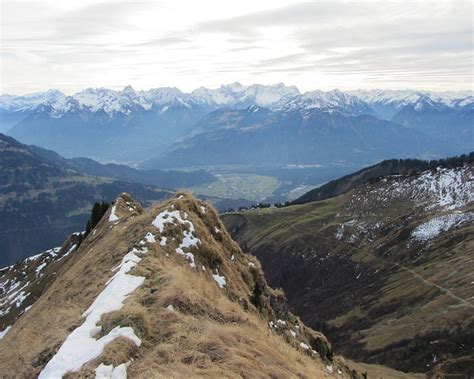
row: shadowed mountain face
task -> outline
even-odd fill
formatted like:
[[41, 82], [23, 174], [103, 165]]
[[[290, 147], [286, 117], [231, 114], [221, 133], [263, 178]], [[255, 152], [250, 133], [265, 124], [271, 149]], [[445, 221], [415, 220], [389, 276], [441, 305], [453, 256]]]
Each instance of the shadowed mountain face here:
[[[325, 332], [334, 343], [335, 349], [347, 356], [372, 363], [380, 363], [405, 371], [428, 372], [432, 375], [470, 377], [474, 374], [474, 334], [473, 302], [474, 294], [472, 267], [474, 247], [474, 171], [472, 163], [449, 168], [441, 166], [409, 175], [377, 176], [364, 181], [364, 170], [319, 192], [324, 200], [276, 209], [265, 209], [221, 215], [226, 227], [239, 244], [260, 259], [267, 279], [271, 285], [282, 287], [287, 294], [291, 307], [308, 324]], [[372, 168], [367, 170], [368, 176], [378, 171]]]
[[153, 153], [154, 149], [161, 148], [175, 138], [189, 131], [190, 127], [208, 112], [201, 109], [189, 109], [177, 106], [177, 109], [171, 110], [163, 114], [158, 111], [148, 110], [141, 110], [129, 115], [125, 114], [109, 115], [100, 110], [95, 112], [80, 110], [69, 113], [57, 118], [53, 117], [40, 108], [17, 124], [8, 133], [18, 140], [28, 144], [33, 144], [56, 151], [67, 157], [84, 156], [111, 161], [128, 161], [132, 159], [139, 160]]
[[76, 171], [87, 175], [98, 176], [122, 180], [130, 182], [156, 186], [164, 188], [182, 188], [205, 184], [216, 180], [216, 177], [204, 170], [190, 171], [186, 171], [158, 170], [154, 169], [148, 170], [138, 170], [125, 165], [113, 164], [102, 164], [91, 159], [87, 158], [72, 158], [66, 159], [53, 151], [40, 148], [36, 146], [31, 145], [26, 147], [31, 153], [52, 163], [68, 169]]
[[316, 110], [308, 111], [274, 112], [261, 108], [250, 107], [244, 110], [236, 111], [219, 110], [208, 116], [197, 126], [195, 134], [175, 144], [159, 158], [146, 161], [141, 164], [143, 168], [158, 167], [176, 167], [194, 165], [208, 165], [218, 162], [222, 164], [311, 164], [316, 162], [325, 164], [334, 162], [367, 164], [390, 157], [402, 157], [412, 155], [437, 156], [443, 153], [442, 143], [416, 131], [391, 122], [380, 120], [372, 116], [355, 116], [338, 113], [329, 113]]
[[8, 137], [0, 135], [0, 252], [0, 266], [8, 265], [20, 259], [61, 243], [68, 234], [83, 230], [92, 204], [96, 201], [106, 200], [111, 202], [122, 190], [127, 190], [145, 203], [162, 199], [170, 195], [169, 191], [143, 185], [108, 178], [85, 175], [79, 171], [72, 170], [66, 165], [61, 165], [36, 155], [27, 147]]

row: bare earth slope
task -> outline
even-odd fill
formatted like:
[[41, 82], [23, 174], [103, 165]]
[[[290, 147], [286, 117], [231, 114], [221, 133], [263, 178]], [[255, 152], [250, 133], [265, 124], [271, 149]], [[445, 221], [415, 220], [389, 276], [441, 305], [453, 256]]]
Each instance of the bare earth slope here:
[[433, 376], [440, 374], [463, 378], [474, 376], [474, 275], [472, 270], [474, 259], [474, 189], [472, 164], [454, 169], [437, 169], [412, 176], [392, 176], [357, 188], [343, 195], [322, 201], [276, 209], [253, 210], [243, 213], [224, 214], [222, 218], [232, 236], [241, 246], [259, 258], [270, 285], [283, 288], [294, 311], [308, 325], [325, 333], [333, 343], [336, 351], [354, 359], [387, 365], [405, 371], [425, 372]]

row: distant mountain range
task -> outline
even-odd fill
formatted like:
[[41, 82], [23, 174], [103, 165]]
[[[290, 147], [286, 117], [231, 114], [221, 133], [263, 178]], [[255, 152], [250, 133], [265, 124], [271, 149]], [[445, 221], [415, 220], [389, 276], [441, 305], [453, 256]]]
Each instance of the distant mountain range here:
[[[103, 88], [85, 90], [69, 97], [55, 90], [26, 96], [0, 95], [0, 128], [20, 141], [54, 150], [67, 157], [86, 156], [104, 161], [127, 162], [142, 162], [142, 166], [151, 168], [206, 165], [211, 159], [215, 165], [219, 161], [242, 164], [256, 154], [260, 154], [255, 164], [269, 161], [288, 164], [319, 163], [321, 158], [355, 161], [365, 164], [392, 157], [415, 156], [430, 158], [462, 153], [473, 149], [474, 92], [439, 92], [374, 90], [368, 91], [314, 91], [302, 93], [295, 87], [289, 87], [282, 84], [245, 86], [236, 83], [213, 89], [199, 88], [187, 94], [176, 88], [159, 88], [146, 91], [134, 91], [130, 86], [118, 91]], [[217, 143], [227, 154], [217, 154], [218, 161], [206, 154], [184, 160], [179, 156], [198, 150], [211, 153]], [[310, 148], [300, 145], [301, 138]], [[282, 141], [288, 142], [288, 146], [281, 146]]]

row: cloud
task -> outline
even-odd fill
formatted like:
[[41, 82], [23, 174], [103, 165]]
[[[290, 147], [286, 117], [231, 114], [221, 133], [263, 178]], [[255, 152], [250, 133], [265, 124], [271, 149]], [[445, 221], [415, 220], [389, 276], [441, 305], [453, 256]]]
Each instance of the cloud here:
[[165, 1], [108, 1], [54, 2], [50, 0], [38, 0], [31, 2], [2, 0], [2, 32], [0, 38], [2, 56], [16, 59], [2, 59], [2, 92], [25, 92], [53, 87], [72, 92], [87, 86], [120, 87], [129, 83], [136, 87], [178, 86], [185, 90], [235, 81], [284, 82], [297, 85], [304, 90], [382, 86], [392, 88], [408, 87], [434, 89], [467, 89], [472, 84], [473, 47], [472, 2], [468, 0], [444, 1], [355, 1], [347, 0], [296, 2], [287, 0], [230, 2], [169, 0]]

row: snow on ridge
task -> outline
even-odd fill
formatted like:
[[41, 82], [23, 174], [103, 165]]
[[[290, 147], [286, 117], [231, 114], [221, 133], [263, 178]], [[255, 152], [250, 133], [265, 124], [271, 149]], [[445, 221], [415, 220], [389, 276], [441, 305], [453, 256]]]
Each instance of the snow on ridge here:
[[404, 177], [402, 176], [392, 177], [392, 180], [387, 180], [381, 181], [382, 185], [377, 185], [367, 194], [363, 196], [363, 200], [374, 199], [385, 202], [389, 198], [409, 198], [419, 206], [425, 207], [428, 210], [438, 209], [453, 210], [461, 208], [469, 204], [474, 201], [474, 180], [472, 169], [469, 165], [465, 165], [457, 168], [439, 168], [435, 170], [428, 170], [415, 177]]
[[117, 326], [106, 335], [98, 339], [93, 338], [101, 331], [101, 327], [97, 325], [102, 315], [122, 308], [125, 299], [143, 283], [146, 278], [127, 274], [131, 269], [136, 266], [141, 259], [134, 252], [146, 253], [148, 251], [134, 249], [125, 255], [115, 271], [117, 271], [91, 305], [82, 316], [86, 318], [82, 325], [71, 332], [55, 355], [51, 359], [40, 373], [39, 378], [59, 378], [71, 371], [76, 372], [86, 363], [99, 356], [107, 344], [119, 337], [129, 338], [135, 345], [140, 346], [142, 342], [131, 327], [123, 327]]
[[38, 274], [47, 266], [48, 262], [44, 262], [42, 263], [37, 267], [35, 271], [36, 273], [37, 274]]
[[[175, 222], [184, 225], [188, 225], [188, 230], [183, 230], [183, 238], [179, 246], [175, 250], [177, 254], [182, 255], [190, 261], [190, 267], [196, 267], [195, 263], [194, 254], [186, 252], [182, 249], [187, 249], [193, 246], [197, 246], [201, 242], [199, 238], [194, 237], [195, 229], [194, 224], [190, 221], [186, 219], [186, 212], [182, 218], [179, 210], [171, 211], [165, 210], [156, 216], [152, 223], [162, 234], [166, 224], [176, 225]], [[166, 239], [161, 238], [160, 245], [164, 246], [166, 243]]]
[[455, 107], [462, 104], [463, 101], [469, 103], [474, 101], [474, 91], [450, 91], [438, 92], [428, 91], [406, 90], [392, 90], [374, 89], [372, 90], [357, 90], [345, 92], [371, 104], [390, 104], [396, 106], [397, 109], [410, 104], [416, 104], [424, 100], [430, 103], [434, 103], [451, 107]]
[[0, 340], [6, 335], [11, 328], [11, 325], [7, 326], [3, 331], [0, 331]]
[[356, 103], [370, 105], [377, 104], [390, 105], [398, 109], [409, 104], [415, 105], [420, 101], [426, 101], [458, 109], [474, 103], [474, 91], [448, 91], [442, 92], [407, 90], [383, 90], [379, 89], [347, 91], [334, 90], [328, 91], [315, 90], [302, 93], [294, 86], [286, 86], [282, 83], [267, 85], [256, 84], [248, 85], [242, 85], [238, 83], [232, 83], [213, 89], [202, 87], [196, 89], [188, 93], [183, 92], [176, 88], [164, 87], [138, 91], [129, 86], [120, 91], [103, 88], [88, 88], [77, 93], [67, 96], [56, 90], [21, 96], [4, 94], [0, 96], [0, 107], [9, 111], [38, 110], [47, 112], [52, 118], [59, 118], [70, 112], [103, 112], [110, 117], [117, 115], [130, 115], [136, 111], [143, 110], [147, 111], [154, 108], [165, 112], [171, 104], [181, 104], [189, 108], [194, 106], [209, 107], [214, 109], [225, 106], [256, 105], [279, 109], [291, 109], [304, 107], [313, 108], [329, 108], [354, 107]]
[[436, 237], [443, 232], [449, 231], [449, 230], [462, 224], [462, 223], [469, 222], [474, 220], [474, 212], [470, 212], [466, 213], [454, 213], [436, 217], [416, 227], [413, 231], [411, 235], [412, 238], [421, 242], [425, 242]]
[[119, 220], [119, 218], [116, 214], [115, 211], [116, 213], [116, 205], [113, 205], [110, 213], [108, 221], [109, 220], [110, 222], [114, 222]]

